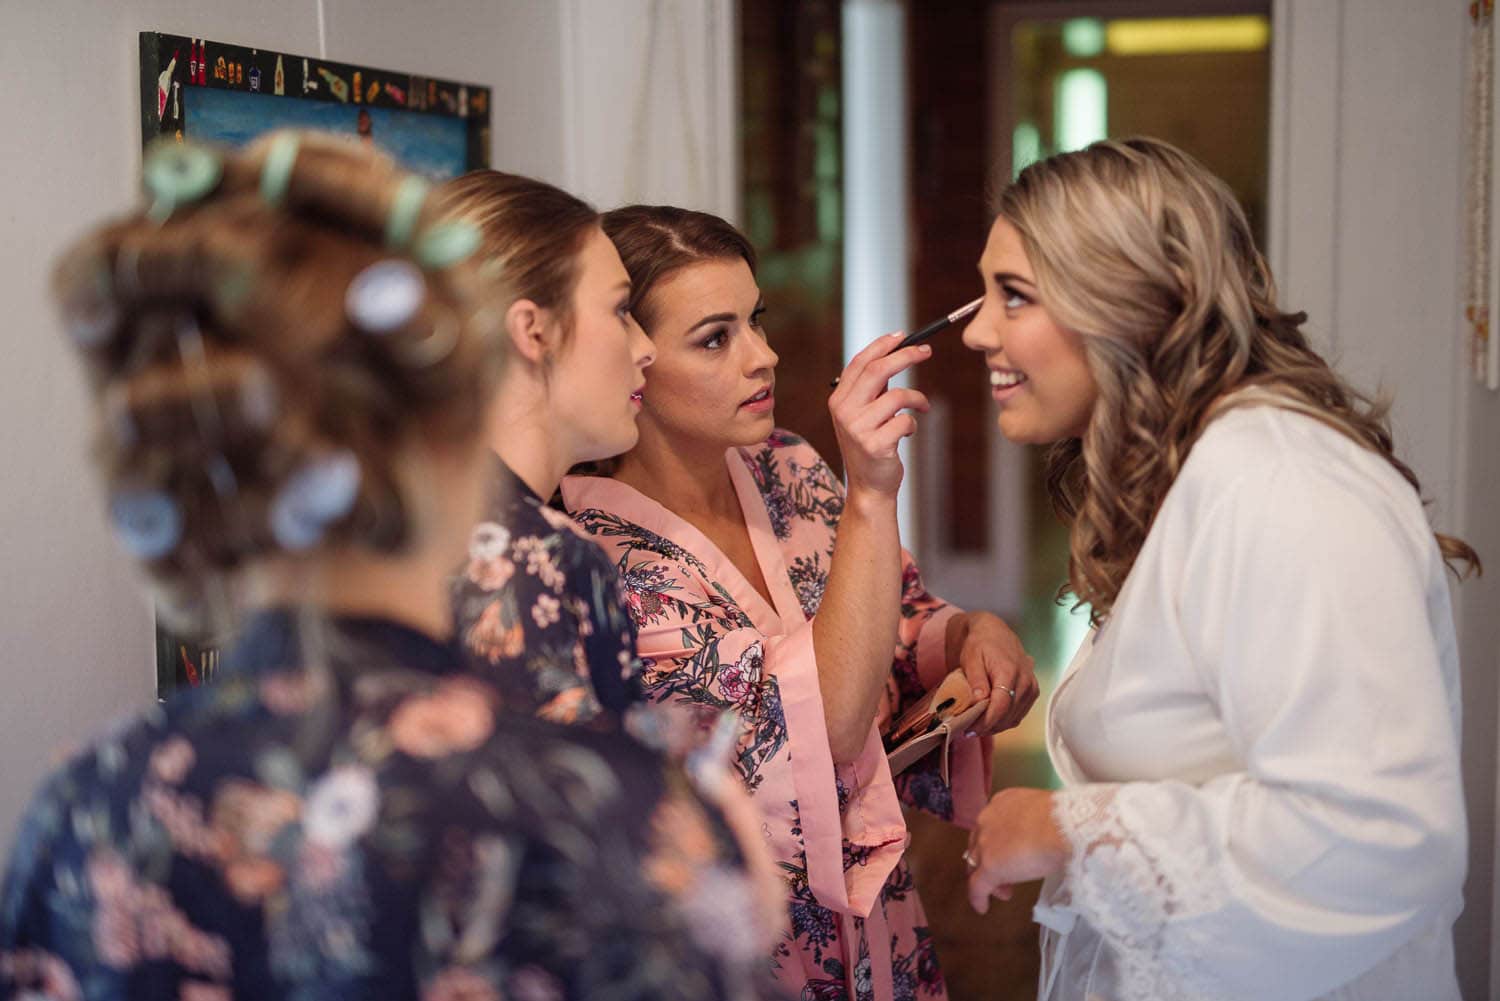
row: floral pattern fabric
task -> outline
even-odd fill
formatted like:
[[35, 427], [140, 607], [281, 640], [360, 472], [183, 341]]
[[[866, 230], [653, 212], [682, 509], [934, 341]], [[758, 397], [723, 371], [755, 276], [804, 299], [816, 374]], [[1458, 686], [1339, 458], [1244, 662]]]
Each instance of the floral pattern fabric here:
[[253, 620], [219, 684], [184, 694], [96, 743], [47, 783], [25, 819], [0, 896], [0, 997], [131, 999], [326, 998], [521, 999], [758, 997], [755, 970], [774, 933], [756, 920], [755, 888], [728, 817], [682, 773], [630, 738], [550, 724], [497, 710], [501, 700], [490, 682], [464, 673], [451, 649], [403, 627], [379, 620], [327, 619], [301, 626], [294, 612], [272, 612]]
[[907, 838], [901, 802], [970, 824], [988, 796], [987, 742], [971, 738], [955, 742], [951, 788], [940, 781], [936, 756], [892, 781], [878, 729], [945, 676], [946, 623], [958, 611], [927, 593], [914, 563], [905, 553], [901, 624], [885, 698], [861, 754], [851, 764], [835, 765], [829, 748], [812, 637], [812, 622], [822, 599], [844, 499], [842, 486], [816, 452], [795, 436], [779, 431], [758, 448], [729, 450], [726, 459], [763, 577], [774, 601], [770, 604], [717, 548], [692, 525], [618, 480], [569, 476], [563, 483], [564, 504], [616, 563], [638, 631], [648, 698], [696, 707], [706, 715], [732, 710], [741, 722], [735, 767], [759, 806], [765, 835], [786, 883], [792, 928], [773, 953], [777, 982], [807, 998], [855, 998], [882, 1001], [942, 998], [946, 992], [904, 855]]
[[461, 654], [472, 672], [493, 682], [508, 708], [560, 723], [586, 724], [598, 729], [618, 729], [624, 711], [641, 700], [635, 625], [624, 609], [620, 582], [611, 563], [565, 514], [553, 510], [497, 457], [494, 487], [487, 518], [473, 529], [468, 563], [452, 583], [452, 599]]

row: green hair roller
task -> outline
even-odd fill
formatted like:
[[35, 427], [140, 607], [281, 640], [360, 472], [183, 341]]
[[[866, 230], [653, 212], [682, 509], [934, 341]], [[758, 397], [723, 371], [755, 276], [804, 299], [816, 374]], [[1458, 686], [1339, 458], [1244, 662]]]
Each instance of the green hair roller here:
[[393, 198], [385, 230], [385, 243], [392, 249], [403, 249], [409, 244], [416, 230], [417, 221], [430, 189], [427, 181], [415, 176], [408, 176], [401, 181]]
[[264, 202], [273, 207], [278, 206], [286, 195], [299, 150], [300, 138], [293, 133], [282, 133], [273, 139], [264, 161], [260, 177], [259, 189]]
[[158, 144], [149, 151], [143, 165], [143, 184], [154, 200], [147, 216], [157, 222], [163, 222], [180, 206], [194, 202], [206, 196], [216, 187], [222, 176], [222, 163], [217, 155], [205, 147], [178, 144], [168, 140]]
[[471, 256], [480, 247], [481, 239], [478, 228], [469, 222], [451, 221], [437, 224], [424, 232], [417, 242], [413, 256], [427, 270], [442, 270]]

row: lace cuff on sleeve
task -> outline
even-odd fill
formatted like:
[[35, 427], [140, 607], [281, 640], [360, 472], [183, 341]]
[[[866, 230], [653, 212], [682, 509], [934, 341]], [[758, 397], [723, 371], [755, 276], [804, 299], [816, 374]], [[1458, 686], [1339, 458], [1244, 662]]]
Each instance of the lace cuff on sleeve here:
[[[1211, 840], [1199, 834], [1169, 790], [1153, 785], [1093, 784], [1060, 791], [1054, 797], [1054, 818], [1071, 848], [1062, 892], [1056, 902], [1073, 911], [1101, 940], [1101, 963], [1093, 964], [1095, 977], [1108, 971], [1108, 978], [1116, 982], [1101, 995], [1123, 1001], [1204, 1001], [1222, 996], [1202, 970], [1201, 957], [1186, 936], [1176, 934], [1176, 924], [1219, 909], [1224, 901], [1223, 887], [1216, 878]], [[1184, 821], [1184, 836], [1155, 840], [1144, 833], [1153, 830], [1171, 830], [1174, 816]], [[1143, 817], [1155, 818], [1151, 825], [1140, 823]]]

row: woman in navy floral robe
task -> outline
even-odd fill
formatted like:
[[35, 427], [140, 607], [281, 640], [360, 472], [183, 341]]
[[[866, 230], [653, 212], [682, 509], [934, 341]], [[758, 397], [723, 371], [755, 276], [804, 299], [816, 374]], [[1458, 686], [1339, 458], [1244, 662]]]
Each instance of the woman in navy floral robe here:
[[440, 194], [451, 217], [473, 223], [483, 236], [480, 253], [499, 286], [495, 308], [503, 312], [508, 364], [487, 429], [495, 473], [489, 509], [472, 533], [469, 560], [451, 586], [462, 654], [473, 670], [494, 681], [509, 707], [554, 721], [615, 730], [624, 711], [641, 699], [635, 628], [624, 609], [619, 580], [611, 562], [563, 515], [545, 506], [572, 465], [618, 454], [634, 445], [642, 372], [652, 362], [652, 346], [628, 312], [629, 278], [593, 207], [544, 182], [483, 169], [446, 183]]
[[279, 133], [226, 157], [192, 145], [158, 148], [145, 165], [152, 209], [95, 231], [61, 262], [56, 283], [66, 322], [88, 366], [99, 406], [101, 462], [115, 534], [182, 610], [198, 595], [244, 590], [256, 606], [215, 685], [186, 691], [99, 739], [48, 780], [26, 816], [0, 891], [0, 997], [175, 999], [386, 997], [431, 999], [760, 997], [756, 968], [776, 924], [755, 827], [709, 760], [682, 771], [627, 737], [562, 728], [513, 712], [491, 680], [467, 672], [445, 637], [451, 620], [446, 581], [484, 499], [483, 429], [500, 355], [470, 237], [428, 209], [425, 185], [371, 151], [309, 134]]

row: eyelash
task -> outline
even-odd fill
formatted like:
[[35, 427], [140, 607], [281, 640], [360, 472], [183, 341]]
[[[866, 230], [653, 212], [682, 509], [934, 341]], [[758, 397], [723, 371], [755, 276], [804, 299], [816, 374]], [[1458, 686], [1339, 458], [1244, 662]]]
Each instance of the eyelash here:
[[1012, 311], [1030, 303], [1031, 299], [1023, 293], [1003, 283], [1001, 289], [1004, 301], [1005, 310]]
[[[701, 342], [699, 346], [706, 350], [713, 351], [721, 350], [733, 332], [728, 328], [720, 328], [712, 333]], [[748, 320], [748, 326], [753, 330], [761, 331], [762, 317], [766, 310], [766, 306], [759, 306], [750, 313]]]

